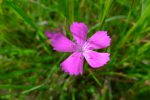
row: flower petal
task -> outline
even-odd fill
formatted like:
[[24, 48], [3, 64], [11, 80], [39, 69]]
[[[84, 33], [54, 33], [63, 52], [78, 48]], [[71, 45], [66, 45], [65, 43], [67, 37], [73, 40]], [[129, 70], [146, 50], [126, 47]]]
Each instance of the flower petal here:
[[90, 50], [83, 53], [83, 54], [88, 63], [91, 67], [96, 68], [100, 67], [104, 65], [110, 60], [109, 55], [111, 54], [107, 53], [100, 53]]
[[71, 75], [79, 75], [80, 73], [80, 76], [83, 72], [83, 66], [84, 58], [82, 54], [78, 52], [74, 52], [71, 56], [68, 57], [65, 61], [61, 63], [62, 70], [65, 72], [69, 73]]
[[47, 31], [46, 34], [46, 36], [50, 39], [51, 43], [51, 44], [54, 48], [54, 50], [61, 52], [73, 52], [74, 50], [74, 48], [75, 44], [62, 34], [58, 33], [52, 33]]
[[86, 37], [88, 32], [88, 28], [84, 23], [80, 22], [75, 22], [70, 26], [70, 30], [73, 36], [77, 43], [82, 44], [83, 44], [84, 41], [86, 41]]
[[87, 41], [89, 44], [88, 48], [92, 50], [97, 49], [105, 48], [109, 46], [110, 44], [111, 39], [110, 38], [107, 34], [107, 31], [100, 31], [96, 32], [92, 37], [90, 37]]

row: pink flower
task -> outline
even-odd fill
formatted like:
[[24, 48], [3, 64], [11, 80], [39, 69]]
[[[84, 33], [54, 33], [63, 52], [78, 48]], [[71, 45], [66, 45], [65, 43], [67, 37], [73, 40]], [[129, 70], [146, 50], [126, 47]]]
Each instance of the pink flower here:
[[109, 46], [110, 44], [110, 40], [111, 40], [109, 36], [107, 35], [107, 31], [98, 31], [92, 36], [88, 39], [86, 39], [88, 31], [88, 28], [84, 23], [80, 22], [74, 22], [70, 27], [71, 32], [75, 41], [75, 43], [70, 40], [62, 34], [58, 33], [56, 33], [46, 32], [47, 37], [50, 39], [51, 43], [52, 47], [53, 45], [54, 50], [61, 52], [73, 52], [66, 60], [61, 63], [61, 67], [63, 71], [68, 73], [71, 75], [81, 75], [83, 72], [83, 68], [84, 58], [85, 58], [89, 65], [93, 68], [98, 68], [104, 65], [110, 60], [109, 55], [111, 54], [107, 53], [99, 53], [93, 50], [105, 48]]

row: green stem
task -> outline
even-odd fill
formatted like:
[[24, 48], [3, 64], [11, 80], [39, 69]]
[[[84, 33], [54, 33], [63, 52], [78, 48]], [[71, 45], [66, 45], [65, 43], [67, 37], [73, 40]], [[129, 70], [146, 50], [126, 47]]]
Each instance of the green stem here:
[[102, 85], [98, 79], [96, 77], [92, 71], [90, 69], [90, 73], [93, 78], [100, 87], [102, 86]]
[[[100, 28], [101, 30], [105, 22], [105, 20], [109, 12], [111, 6], [112, 0], [107, 0], [103, 3], [105, 3], [104, 6], [104, 13], [103, 11], [102, 17], [98, 17], [100, 18]], [[101, 0], [100, 0], [100, 4], [101, 4]], [[102, 9], [99, 10], [102, 11]], [[102, 8], [102, 7], [101, 6], [101, 8]], [[99, 14], [99, 16], [100, 16], [100, 15]]]
[[73, 23], [74, 19], [74, 0], [69, 0], [69, 17], [70, 21], [69, 19], [69, 24]]

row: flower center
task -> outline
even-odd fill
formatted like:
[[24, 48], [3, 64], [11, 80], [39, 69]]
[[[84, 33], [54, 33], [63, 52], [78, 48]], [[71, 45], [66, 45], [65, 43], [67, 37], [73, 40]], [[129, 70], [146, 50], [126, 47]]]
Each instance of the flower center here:
[[76, 44], [76, 51], [84, 53], [82, 52], [84, 52], [88, 50], [89, 43], [85, 42], [84, 44]]

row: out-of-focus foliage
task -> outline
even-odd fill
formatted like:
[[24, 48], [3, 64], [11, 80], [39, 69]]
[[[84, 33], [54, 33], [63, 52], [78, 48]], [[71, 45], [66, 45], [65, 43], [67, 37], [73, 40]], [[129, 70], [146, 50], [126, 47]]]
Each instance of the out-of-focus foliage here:
[[[74, 99], [81, 100], [88, 100], [86, 99], [98, 100], [149, 100], [150, 96], [150, 0], [0, 0], [0, 99], [9, 100], [16, 100], [20, 99], [27, 100], [59, 100], [57, 99], [66, 100]], [[89, 37], [98, 30], [107, 30], [112, 40], [111, 45], [108, 49], [100, 50], [100, 52], [110, 52], [111, 56], [110, 62], [102, 68], [96, 69], [91, 69], [86, 62], [84, 68], [84, 75], [76, 77], [68, 75], [61, 71], [59, 64], [70, 54], [59, 53], [53, 50], [48, 39], [44, 35], [44, 30], [49, 30], [63, 33], [72, 39], [69, 29], [70, 24], [74, 21], [81, 21], [86, 23], [89, 28]]]

